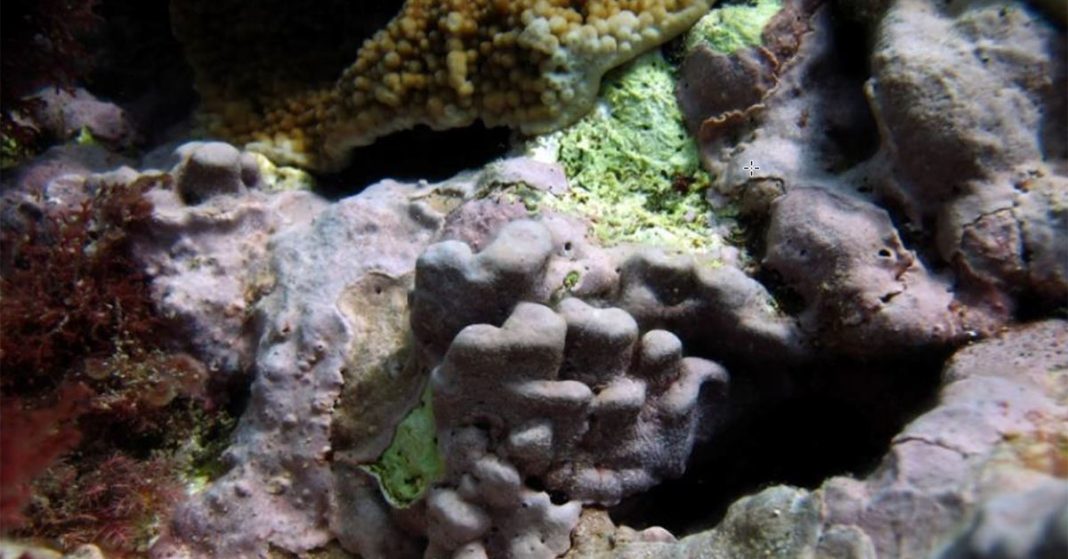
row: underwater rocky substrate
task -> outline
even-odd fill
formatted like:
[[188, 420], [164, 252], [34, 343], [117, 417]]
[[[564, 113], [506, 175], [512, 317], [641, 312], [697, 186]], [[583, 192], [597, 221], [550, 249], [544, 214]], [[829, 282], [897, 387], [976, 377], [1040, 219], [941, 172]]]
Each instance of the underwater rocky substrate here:
[[[4, 414], [59, 418], [30, 434], [54, 458], [74, 447], [79, 429], [99, 455], [76, 454], [41, 481], [39, 498], [23, 509], [39, 519], [62, 493], [113, 478], [168, 481], [134, 486], [104, 506], [137, 495], [158, 500], [126, 517], [101, 515], [113, 535], [92, 540], [108, 553], [172, 558], [342, 554], [369, 557], [904, 557], [1053, 557], [1068, 544], [1068, 433], [1064, 376], [1068, 368], [1068, 281], [1064, 23], [1020, 2], [752, 2], [719, 5], [675, 41], [602, 74], [596, 63], [583, 78], [601, 86], [594, 108], [554, 132], [520, 140], [502, 128], [458, 127], [474, 114], [493, 115], [503, 99], [470, 107], [441, 89], [463, 118], [448, 120], [414, 105], [397, 108], [412, 119], [381, 120], [391, 93], [380, 89], [367, 110], [367, 78], [417, 50], [448, 67], [457, 93], [482, 79], [438, 46], [388, 50], [405, 33], [466, 28], [488, 14], [414, 9], [415, 0], [365, 48], [358, 44], [393, 16], [394, 6], [259, 4], [181, 0], [173, 13], [204, 98], [201, 117], [226, 119], [234, 142], [175, 140], [142, 155], [132, 113], [83, 91], [50, 97], [42, 114], [72, 119], [47, 125], [62, 143], [3, 177], [4, 306], [31, 337], [88, 339], [92, 355], [63, 352], [58, 366], [41, 368], [5, 345], [4, 366], [20, 355], [18, 383], [4, 377]], [[528, 71], [556, 32], [561, 58], [590, 47], [534, 6], [519, 45], [502, 40]], [[356, 132], [351, 164], [332, 175], [280, 165], [291, 158], [331, 170], [348, 155], [305, 135], [326, 112], [374, 127]], [[13, 534], [72, 550], [103, 524], [73, 513]], [[88, 400], [109, 423], [96, 429], [71, 405], [49, 406], [47, 388], [80, 379], [99, 392]], [[64, 307], [86, 285], [120, 289], [122, 314]], [[596, 48], [615, 52], [628, 18], [600, 22]], [[229, 113], [222, 85], [237, 77], [240, 91], [258, 99]], [[121, 457], [106, 462], [107, 440], [132, 428]], [[291, 45], [333, 14], [334, 25], [298, 51]], [[55, 308], [94, 324], [86, 338], [74, 330]], [[111, 272], [71, 280], [78, 259]], [[288, 76], [273, 62], [292, 58], [309, 63]], [[448, 131], [396, 130], [423, 120]], [[156, 405], [151, 421], [127, 410]], [[222, 34], [237, 11], [247, 23]], [[129, 329], [143, 347], [127, 353]], [[363, 55], [337, 82], [335, 72]]]
[[666, 480], [646, 493], [629, 498], [609, 511], [615, 523], [640, 528], [661, 525], [680, 537], [712, 528], [722, 520], [729, 506], [739, 498], [779, 484], [814, 489], [833, 476], [846, 475], [862, 478], [872, 473], [889, 449], [891, 441], [910, 420], [935, 406], [945, 356], [889, 358], [875, 362], [828, 360], [770, 370], [759, 367], [729, 366], [732, 376], [730, 408], [711, 438], [696, 445], [682, 477]]

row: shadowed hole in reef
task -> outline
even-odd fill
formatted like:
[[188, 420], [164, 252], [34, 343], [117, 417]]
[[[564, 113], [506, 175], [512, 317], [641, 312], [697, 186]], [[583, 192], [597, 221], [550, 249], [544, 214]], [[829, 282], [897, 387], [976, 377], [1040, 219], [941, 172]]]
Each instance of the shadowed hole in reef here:
[[935, 405], [944, 355], [930, 355], [884, 363], [820, 362], [792, 371], [732, 370], [731, 395], [724, 423], [710, 439], [696, 447], [683, 477], [665, 481], [646, 493], [629, 498], [609, 511], [615, 523], [640, 529], [660, 525], [680, 537], [713, 527], [721, 521], [728, 507], [739, 498], [780, 483], [814, 490], [833, 475], [851, 475], [861, 479], [875, 469], [890, 447], [890, 441], [912, 419]]
[[187, 63], [180, 43], [173, 35], [168, 1], [160, 0], [99, 0], [94, 7], [94, 14], [99, 18], [92, 34], [84, 39], [91, 56], [91, 71], [84, 84], [97, 97], [116, 103], [129, 112], [149, 146], [165, 140], [168, 128], [188, 117], [196, 101], [191, 70]]
[[480, 122], [468, 127], [439, 131], [423, 126], [395, 133], [377, 140], [371, 145], [353, 149], [348, 167], [336, 173], [317, 177], [317, 191], [328, 198], [336, 199], [351, 195], [376, 182], [388, 178], [404, 182], [424, 179], [430, 182], [445, 180], [465, 170], [478, 168], [506, 153], [510, 147], [510, 130], [506, 128], [486, 128]]

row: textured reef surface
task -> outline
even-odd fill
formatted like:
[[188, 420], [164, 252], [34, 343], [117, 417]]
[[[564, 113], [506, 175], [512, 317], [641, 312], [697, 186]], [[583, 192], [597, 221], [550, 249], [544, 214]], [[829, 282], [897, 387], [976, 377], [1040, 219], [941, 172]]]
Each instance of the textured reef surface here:
[[[1068, 18], [1057, 2], [998, 0], [760, 0], [713, 4], [704, 0], [409, 0], [402, 2], [172, 0], [154, 8], [103, 1], [5, 5], [40, 36], [4, 32], [5, 95], [0, 229], [0, 558], [724, 558], [1062, 558], [1068, 548]], [[61, 62], [84, 49], [101, 51], [95, 69]], [[442, 167], [426, 177], [411, 169], [427, 159]], [[198, 103], [181, 101], [179, 82]]]

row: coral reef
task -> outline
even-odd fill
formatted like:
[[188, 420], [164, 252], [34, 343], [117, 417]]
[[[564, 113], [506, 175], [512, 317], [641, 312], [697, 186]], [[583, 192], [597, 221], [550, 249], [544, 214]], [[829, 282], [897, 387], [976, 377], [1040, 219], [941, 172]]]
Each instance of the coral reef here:
[[[675, 558], [761, 556], [786, 558], [801, 557], [1038, 557], [1066, 541], [1062, 521], [1068, 509], [1068, 484], [1064, 467], [1064, 433], [1055, 426], [1065, 421], [1064, 375], [1068, 368], [1065, 352], [1068, 322], [1054, 320], [1024, 326], [959, 351], [948, 363], [939, 404], [915, 420], [898, 436], [878, 469], [863, 479], [834, 477], [814, 491], [776, 485], [732, 504], [723, 521], [715, 528], [671, 542], [651, 542], [628, 536], [626, 530], [602, 523], [593, 530], [579, 532], [586, 540], [575, 544], [589, 550], [580, 557]], [[998, 414], [988, 413], [991, 406], [999, 408]]]
[[785, 284], [795, 290], [806, 303], [800, 322], [810, 337], [827, 341], [839, 349], [850, 353], [871, 355], [927, 345], [943, 346], [959, 342], [966, 338], [966, 331], [991, 328], [965, 314], [964, 306], [954, 301], [949, 285], [930, 275], [915, 254], [904, 247], [887, 213], [872, 204], [834, 194], [822, 189], [797, 187], [772, 202], [764, 266], [780, 274]]
[[[378, 361], [404, 348], [393, 345], [398, 337], [394, 330], [353, 322], [349, 311], [363, 312], [358, 298], [390, 293], [383, 278], [402, 278], [413, 269], [416, 256], [442, 221], [439, 210], [419, 198], [435, 196], [435, 190], [387, 181], [343, 202], [326, 207], [316, 195], [296, 190], [267, 195], [253, 189], [244, 194], [215, 196], [198, 205], [184, 205], [172, 191], [158, 192], [166, 212], [157, 212], [163, 232], [142, 252], [144, 260], [156, 263], [156, 286], [165, 304], [200, 332], [201, 349], [210, 351], [221, 374], [234, 374], [249, 366], [258, 372], [251, 388], [249, 408], [258, 411], [243, 418], [223, 459], [229, 468], [221, 478], [177, 510], [168, 533], [152, 551], [158, 557], [204, 554], [258, 554], [271, 545], [297, 552], [325, 545], [331, 537], [327, 524], [333, 484], [329, 455], [351, 451], [343, 438], [334, 450], [331, 430], [335, 402], [342, 398], [338, 416], [363, 410], [366, 390], [392, 389], [395, 398], [406, 391], [385, 381], [399, 375]], [[370, 464], [390, 445], [389, 432], [408, 411], [379, 393], [382, 419], [348, 423], [359, 434], [358, 443], [368, 444], [364, 437], [376, 440], [362, 454]], [[237, 226], [251, 228], [242, 248], [222, 241]], [[219, 291], [218, 277], [231, 277], [227, 294]], [[440, 196], [447, 208], [449, 195]], [[417, 384], [411, 398], [418, 400]]]
[[[653, 330], [639, 337], [637, 324], [619, 309], [594, 309], [576, 299], [564, 299], [558, 314], [540, 304], [520, 303], [500, 328], [488, 325], [468, 326], [456, 336], [431, 381], [440, 439], [448, 467], [444, 485], [433, 490], [428, 502], [430, 544], [446, 549], [485, 547], [492, 556], [551, 557], [568, 549], [567, 535], [577, 519], [578, 502], [613, 504], [626, 495], [645, 490], [662, 477], [681, 475], [702, 414], [697, 407], [705, 382], [720, 386], [707, 392], [725, 394], [726, 371], [709, 361], [681, 357], [681, 343], [669, 332]], [[547, 494], [528, 489], [532, 475], [568, 499], [572, 503], [552, 507]], [[527, 531], [541, 532], [544, 548], [533, 541]], [[516, 363], [504, 376], [498, 367], [501, 362]], [[470, 543], [487, 536], [492, 526], [499, 528], [482, 543]], [[470, 517], [484, 519], [470, 524]]]
[[[322, 451], [332, 455], [339, 514], [331, 516], [330, 527], [351, 550], [407, 556], [404, 532], [430, 529], [410, 527], [398, 505], [421, 508], [421, 481], [381, 501], [374, 478], [360, 472], [376, 470], [387, 490], [407, 466], [420, 459], [396, 445], [425, 443], [425, 436], [394, 435], [405, 416], [418, 401], [422, 375], [446, 354], [457, 333], [469, 324], [503, 323], [519, 301], [559, 302], [561, 309], [581, 308], [582, 303], [559, 296], [566, 281], [566, 293], [610, 296], [619, 277], [612, 271], [616, 257], [584, 242], [584, 229], [547, 211], [536, 223], [497, 213], [497, 204], [474, 197], [483, 185], [520, 178], [547, 190], [559, 180], [559, 172], [530, 160], [515, 160], [475, 178], [411, 191], [410, 202], [398, 206], [394, 200], [401, 185], [382, 183], [336, 208], [320, 210], [312, 225], [298, 218], [268, 238], [245, 234], [247, 246], [233, 253], [211, 240], [208, 216], [226, 223], [243, 213], [218, 210], [239, 202], [242, 208], [256, 208], [257, 190], [217, 196], [193, 206], [184, 205], [174, 191], [154, 191], [156, 231], [138, 252], [154, 273], [154, 290], [169, 313], [199, 327], [190, 329], [199, 352], [223, 373], [254, 364], [263, 379], [253, 384], [251, 409], [262, 409], [261, 397], [276, 402], [270, 415], [244, 420], [226, 457], [232, 469], [194, 500], [180, 507], [168, 536], [153, 551], [160, 557], [203, 550], [190, 537], [213, 525], [212, 551], [256, 549], [266, 541], [291, 549], [314, 547], [324, 531], [310, 504], [327, 497], [330, 485], [321, 485], [317, 467], [300, 466], [301, 478], [279, 473], [286, 463], [323, 464]], [[714, 421], [697, 430], [700, 413], [679, 416], [670, 436], [659, 437], [669, 446], [574, 451], [572, 466], [563, 459], [546, 483], [572, 490], [578, 498], [612, 502], [663, 477], [679, 475], [693, 437], [704, 433]], [[345, 326], [326, 343], [315, 344], [305, 370], [326, 374], [322, 385], [307, 385], [279, 370], [298, 353], [265, 349], [291, 343], [279, 332], [300, 330], [291, 323], [242, 319], [213, 310], [208, 296], [222, 293], [195, 278], [205, 270], [173, 261], [178, 254], [182, 261], [200, 260], [236, 270], [257, 270], [250, 258], [271, 258], [266, 280], [241, 272], [221, 273], [235, 280], [234, 294], [262, 284], [270, 294], [249, 302], [257, 316], [283, 316], [265, 306], [285, 300], [310, 321], [308, 297], [312, 295], [333, 323]], [[414, 246], [405, 258], [389, 248], [393, 260], [365, 261], [367, 272], [353, 271], [350, 264], [314, 268], [338, 272], [334, 294], [307, 285], [328, 280], [320, 273], [304, 276], [309, 256], [318, 252], [350, 263], [337, 255], [334, 243], [352, 236], [335, 230], [354, 226], [362, 212], [371, 212], [377, 222], [366, 244], [344, 241], [354, 251], [413, 236], [393, 234], [384, 224], [390, 214], [417, 229], [426, 243], [431, 232], [465, 239], [434, 244], [415, 262]], [[745, 320], [759, 332], [782, 320], [766, 305], [766, 291], [731, 299], [715, 301], [718, 279], [708, 279], [713, 300], [702, 302], [703, 291], [687, 296], [697, 299], [687, 312], [674, 312], [680, 326], [706, 310], [733, 322], [732, 316], [759, 311]], [[231, 529], [270, 499], [295, 499], [305, 513], [279, 519], [271, 535]], [[608, 458], [608, 450], [619, 453], [605, 464], [619, 464], [616, 489], [583, 489], [581, 464]], [[656, 309], [671, 303], [638, 298], [639, 286], [652, 279], [628, 272], [627, 301], [659, 321]], [[668, 428], [670, 413], [662, 410], [631, 425], [638, 440]], [[683, 375], [680, 386], [722, 376], [698, 361], [666, 376]], [[675, 392], [650, 380], [648, 409], [670, 410]], [[272, 195], [274, 211], [315, 213], [316, 204], [286, 205], [281, 201], [307, 195], [287, 191]], [[333, 410], [326, 406], [300, 412], [290, 407], [310, 400], [295, 396], [297, 390], [316, 391], [310, 402], [338, 402]], [[292, 444], [292, 432], [308, 432], [306, 450], [318, 458], [305, 459]], [[406, 336], [405, 293], [413, 285], [410, 306], [414, 346]], [[232, 491], [245, 497], [224, 511], [211, 504]], [[275, 333], [261, 334], [260, 348], [248, 345], [248, 329], [271, 328]], [[383, 526], [374, 535], [352, 531], [361, 521]], [[453, 208], [460, 197], [472, 198], [443, 220], [434, 208]], [[646, 336], [649, 343], [680, 344], [664, 332]], [[247, 357], [220, 359], [220, 351], [243, 347]], [[622, 362], [619, 378], [644, 378], [641, 366], [630, 374]], [[792, 328], [784, 322], [769, 331], [788, 336]], [[293, 294], [283, 298], [278, 287], [294, 281]], [[696, 274], [693, 262], [684, 260], [680, 274]], [[318, 418], [333, 416], [328, 438]], [[403, 268], [406, 257], [415, 270], [414, 279]], [[179, 241], [189, 249], [178, 253], [169, 248]], [[441, 407], [434, 395], [434, 414], [441, 420]], [[344, 385], [332, 381], [340, 366]], [[442, 453], [447, 465], [460, 458]], [[270, 256], [253, 246], [269, 246]], [[619, 381], [636, 388], [641, 381]], [[296, 272], [304, 280], [285, 279]]]
[[[80, 557], [518, 557], [1039, 557], [1068, 545], [1068, 356], [1068, 221], [1064, 27], [1031, 6], [1008, 0], [759, 1], [708, 10], [707, 0], [533, 1], [316, 3], [173, 0], [171, 15], [195, 69], [206, 125], [243, 143], [188, 142], [188, 131], [142, 155], [130, 112], [94, 99], [136, 77], [73, 93], [42, 93], [36, 116], [62, 143], [0, 178], [0, 367], [0, 488], [1, 554]], [[359, 183], [375, 164], [317, 177], [279, 163], [296, 162], [315, 172], [344, 165], [350, 149], [401, 129], [462, 127], [477, 120], [516, 128], [509, 155], [441, 181]], [[393, 136], [404, 161], [455, 159], [446, 176], [483, 152], [465, 140], [433, 149]], [[124, 4], [107, 13], [141, 13]]]
[[[900, 236], [920, 250], [931, 270], [950, 265], [959, 284], [956, 301], [971, 308], [973, 320], [965, 329], [985, 333], [1033, 300], [1057, 303], [1065, 297], [1063, 257], [1055, 264], [1049, 235], [1063, 234], [1065, 219], [1056, 200], [1063, 177], [1065, 101], [1051, 92], [1064, 89], [1064, 34], [1027, 8], [1011, 3], [991, 5], [964, 2], [958, 10], [933, 9], [905, 2], [888, 5], [885, 16], [875, 16], [871, 75], [838, 49], [827, 8], [809, 17], [800, 12], [801, 23], [780, 26], [780, 37], [811, 26], [789, 60], [776, 54], [777, 65], [770, 69], [765, 58], [741, 50], [728, 58], [708, 56], [699, 46], [682, 65], [692, 84], [680, 88], [680, 99], [691, 123], [699, 122], [705, 163], [716, 178], [712, 189], [738, 200], [751, 220], [768, 220], [771, 199], [796, 188], [823, 188], [850, 198], [864, 198], [899, 214]], [[725, 101], [704, 95], [710, 75], [736, 81], [738, 89]], [[777, 47], [770, 34], [789, 6], [765, 26], [764, 41], [774, 53]], [[912, 40], [918, 27], [932, 44], [929, 49]]]
[[[369, 144], [381, 136], [421, 124], [440, 129], [465, 126], [479, 119], [489, 126], [507, 125], [529, 134], [547, 132], [572, 123], [592, 108], [604, 72], [683, 32], [709, 8], [707, 0], [641, 2], [623, 1], [597, 2], [579, 7], [560, 1], [470, 2], [456, 5], [434, 1], [409, 0], [391, 22], [362, 45], [354, 63], [343, 71], [334, 87], [293, 91], [271, 79], [278, 69], [260, 75], [244, 67], [236, 76], [222, 72], [211, 49], [209, 26], [219, 23], [206, 13], [225, 10], [198, 2], [176, 2], [177, 27], [190, 45], [194, 63], [207, 67], [199, 72], [200, 89], [208, 107], [224, 121], [218, 129], [225, 136], [281, 162], [322, 169], [342, 166], [351, 147]], [[262, 115], [247, 106], [226, 102], [248, 96], [242, 84], [250, 80], [261, 91]], [[293, 22], [283, 21], [275, 25], [288, 26]]]
[[0, 237], [5, 250], [0, 282], [4, 330], [0, 345], [0, 365], [6, 371], [2, 382], [4, 486], [4, 533], [50, 541], [67, 550], [92, 541], [117, 558], [145, 552], [159, 521], [182, 495], [181, 477], [212, 458], [204, 451], [226, 435], [225, 395], [209, 394], [207, 368], [164, 336], [165, 319], [157, 313], [148, 278], [134, 254], [135, 238], [144, 233], [155, 209], [147, 192], [170, 187], [170, 178], [156, 173], [138, 174], [128, 167], [95, 175], [90, 168], [109, 164], [98, 149], [53, 149], [50, 156], [20, 172], [4, 191]]

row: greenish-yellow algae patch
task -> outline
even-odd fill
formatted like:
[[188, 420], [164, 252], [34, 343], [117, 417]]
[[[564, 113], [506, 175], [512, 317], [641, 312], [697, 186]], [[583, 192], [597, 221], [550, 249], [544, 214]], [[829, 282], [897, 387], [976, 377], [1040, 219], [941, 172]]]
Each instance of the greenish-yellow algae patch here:
[[430, 485], [443, 474], [444, 466], [437, 448], [436, 430], [431, 401], [431, 394], [429, 388], [424, 392], [420, 405], [413, 409], [398, 425], [392, 442], [376, 463], [370, 465], [365, 468], [378, 480], [384, 496], [391, 505], [401, 508], [409, 506], [423, 496]]
[[711, 209], [702, 193], [709, 183], [708, 174], [701, 168], [696, 144], [686, 131], [674, 93], [675, 78], [673, 69], [657, 50], [643, 56], [608, 76], [604, 83], [599, 107], [572, 126], [541, 140], [533, 149], [555, 146], [555, 158], [563, 167], [570, 183], [570, 191], [558, 197], [544, 193], [541, 202], [553, 209], [584, 216], [592, 221], [594, 234], [605, 244], [630, 242], [693, 250], [713, 249], [721, 243], [710, 227]]
[[263, 184], [262, 189], [268, 192], [278, 192], [292, 190], [313, 190], [315, 183], [314, 178], [307, 172], [295, 167], [276, 165], [266, 157], [258, 153], [250, 152], [257, 164]]
[[685, 37], [686, 51], [691, 50], [702, 43], [707, 45], [714, 50], [726, 54], [730, 54], [739, 49], [762, 44], [762, 32], [766, 24], [782, 7], [781, 0], [757, 0], [750, 3], [723, 6], [712, 10], [694, 25]]

